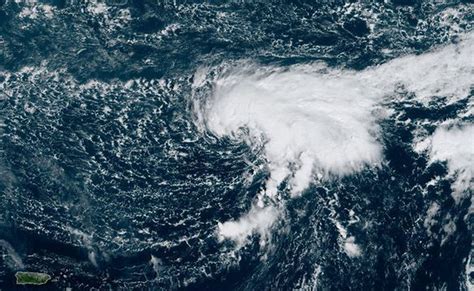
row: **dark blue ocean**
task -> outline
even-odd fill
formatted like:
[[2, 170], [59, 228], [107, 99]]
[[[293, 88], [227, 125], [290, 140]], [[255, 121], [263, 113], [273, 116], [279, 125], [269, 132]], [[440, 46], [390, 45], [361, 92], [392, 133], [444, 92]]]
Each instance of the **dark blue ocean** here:
[[[173, 1], [139, 0], [107, 1], [50, 0], [22, 1], [0, 0], [0, 253], [0, 290], [469, 290], [474, 286], [474, 259], [471, 263], [473, 218], [472, 193], [474, 186], [474, 33], [474, 7], [471, 1], [406, 0], [366, 1]], [[16, 285], [15, 273], [19, 271], [46, 272], [52, 279], [43, 286]]]

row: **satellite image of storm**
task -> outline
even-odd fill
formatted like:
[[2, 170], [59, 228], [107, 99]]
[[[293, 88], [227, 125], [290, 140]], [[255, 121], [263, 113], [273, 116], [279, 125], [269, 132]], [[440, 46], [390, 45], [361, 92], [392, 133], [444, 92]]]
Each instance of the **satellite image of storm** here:
[[470, 0], [36, 0], [0, 0], [0, 290], [63, 290], [132, 290], [367, 291], [401, 290], [474, 291], [474, 2]]

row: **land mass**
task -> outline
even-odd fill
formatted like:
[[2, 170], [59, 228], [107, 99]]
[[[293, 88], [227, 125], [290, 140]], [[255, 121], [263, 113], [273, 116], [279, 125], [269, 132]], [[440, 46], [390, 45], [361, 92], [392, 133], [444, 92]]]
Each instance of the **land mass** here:
[[16, 279], [16, 283], [22, 285], [42, 285], [48, 282], [51, 278], [51, 276], [47, 274], [43, 273], [33, 272], [17, 272], [15, 275]]

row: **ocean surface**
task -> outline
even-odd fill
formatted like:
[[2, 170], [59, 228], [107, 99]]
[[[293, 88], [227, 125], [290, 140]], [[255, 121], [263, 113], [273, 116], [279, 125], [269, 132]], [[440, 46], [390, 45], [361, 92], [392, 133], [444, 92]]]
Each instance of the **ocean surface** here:
[[1, 0], [0, 5], [0, 269], [0, 290], [30, 290], [15, 283], [16, 271], [42, 272], [51, 275], [51, 281], [34, 290], [247, 290], [474, 290], [473, 216], [474, 158], [474, 5], [471, 1], [405, 0], [367, 1], [146, 1], [131, 0], [99, 1], [59, 0], [17, 1]]

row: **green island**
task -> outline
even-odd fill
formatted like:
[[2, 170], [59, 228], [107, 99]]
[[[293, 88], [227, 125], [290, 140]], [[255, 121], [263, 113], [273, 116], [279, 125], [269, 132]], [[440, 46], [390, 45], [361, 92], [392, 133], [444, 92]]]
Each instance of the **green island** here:
[[30, 284], [31, 285], [42, 285], [48, 282], [51, 278], [51, 276], [47, 274], [43, 273], [33, 272], [17, 272], [15, 275], [17, 284], [24, 285]]

